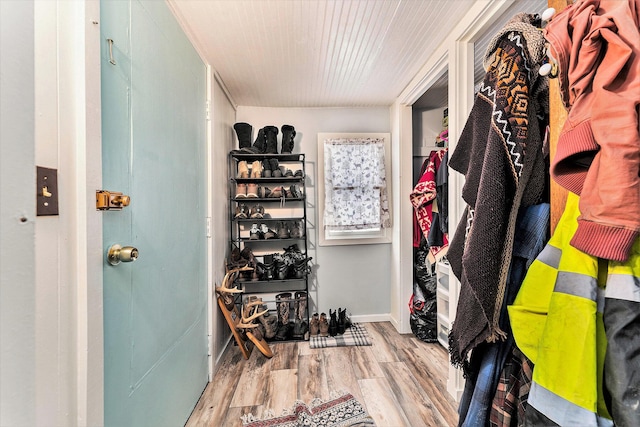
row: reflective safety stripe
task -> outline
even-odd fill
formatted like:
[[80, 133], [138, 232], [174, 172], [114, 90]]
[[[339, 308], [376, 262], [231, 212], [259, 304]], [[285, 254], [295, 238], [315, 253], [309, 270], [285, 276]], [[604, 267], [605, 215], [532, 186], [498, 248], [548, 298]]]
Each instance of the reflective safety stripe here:
[[552, 421], [561, 426], [602, 427], [613, 427], [613, 421], [599, 416], [595, 413], [577, 405], [548, 390], [534, 381], [531, 386], [530, 392], [528, 398], [528, 405], [532, 406]]
[[624, 274], [609, 274], [606, 287], [606, 298], [618, 299], [636, 302], [640, 302], [640, 278]]
[[556, 283], [554, 288], [554, 292], [563, 293], [588, 299], [593, 301], [597, 301], [597, 279], [587, 275], [576, 273], [560, 271], [557, 277]]
[[558, 269], [561, 255], [562, 255], [562, 250], [556, 247], [547, 244], [543, 250], [541, 251], [536, 260], [542, 262], [547, 265], [555, 269]]
[[605, 300], [605, 290], [599, 287], [597, 289], [597, 312], [601, 314], [605, 313], [604, 312]]

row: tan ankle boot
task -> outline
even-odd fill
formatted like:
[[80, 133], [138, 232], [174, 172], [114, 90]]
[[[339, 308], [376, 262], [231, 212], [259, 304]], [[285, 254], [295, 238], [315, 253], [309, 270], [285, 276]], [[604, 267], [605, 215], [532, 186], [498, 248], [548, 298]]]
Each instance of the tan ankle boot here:
[[238, 162], [238, 171], [237, 178], [249, 178], [249, 170], [248, 165], [246, 161], [242, 161]]
[[255, 161], [252, 163], [251, 174], [251, 178], [261, 178], [262, 176], [262, 169], [263, 171], [262, 163], [259, 161]]

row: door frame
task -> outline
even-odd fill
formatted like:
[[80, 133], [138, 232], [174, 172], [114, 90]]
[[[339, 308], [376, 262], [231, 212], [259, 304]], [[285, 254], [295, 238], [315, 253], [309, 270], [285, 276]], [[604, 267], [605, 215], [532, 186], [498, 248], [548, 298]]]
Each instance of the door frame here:
[[[397, 236], [394, 240], [394, 251], [400, 251], [394, 258], [391, 300], [396, 302], [396, 306], [392, 308], [392, 322], [400, 333], [410, 333], [409, 312], [406, 307], [413, 290], [412, 263], [413, 256], [412, 243], [413, 206], [404, 202], [409, 200], [409, 194], [414, 185], [412, 174], [403, 174], [398, 171], [412, 170], [413, 139], [412, 130], [412, 105], [421, 97], [446, 69], [450, 70], [448, 79], [449, 117], [449, 151], [454, 150], [474, 101], [474, 44], [494, 21], [500, 17], [515, 0], [481, 0], [475, 2], [465, 16], [451, 32], [446, 41], [440, 45], [418, 74], [400, 95], [392, 108], [392, 124], [399, 133], [396, 146], [394, 170], [393, 181], [397, 187], [398, 200], [403, 201], [397, 208]], [[448, 189], [450, 227], [458, 223], [465, 208], [461, 195], [465, 177], [457, 173], [450, 173]], [[461, 371], [450, 365], [446, 390], [459, 402], [465, 385]], [[459, 284], [455, 276], [450, 276], [449, 282], [450, 290], [449, 310], [451, 321], [455, 318], [458, 300]]]
[[[60, 391], [69, 395], [69, 402], [58, 408], [58, 412], [65, 412], [69, 425], [88, 426], [100, 426], [104, 424], [104, 345], [103, 322], [103, 274], [104, 260], [102, 232], [102, 212], [95, 209], [95, 191], [102, 188], [101, 93], [101, 64], [100, 7], [99, 0], [87, 0], [79, 2], [56, 0], [57, 14], [56, 23], [58, 39], [46, 43], [59, 54], [51, 59], [59, 69], [57, 78], [58, 88], [57, 125], [59, 130], [57, 139], [60, 201], [68, 213], [55, 240], [60, 241], [58, 286], [69, 283], [70, 290], [66, 306], [71, 312], [69, 337], [61, 335], [59, 348], [50, 350], [69, 354], [70, 365], [64, 378], [60, 380]], [[212, 260], [217, 259], [209, 237], [207, 243], [207, 294], [212, 295]], [[207, 71], [206, 98], [211, 106], [213, 70], [198, 50]], [[212, 121], [208, 120], [206, 126], [206, 155], [210, 160], [212, 147]], [[214, 336], [210, 335], [208, 340], [209, 356], [209, 380], [214, 369], [213, 352]], [[211, 325], [213, 305], [208, 297], [207, 318], [209, 333], [216, 334]], [[207, 181], [207, 216], [211, 219], [211, 180]], [[212, 163], [209, 159], [205, 176], [211, 176]], [[46, 235], [40, 242], [51, 245], [51, 237]], [[36, 264], [48, 263], [43, 257], [37, 257]], [[37, 329], [36, 336], [44, 336], [46, 331]], [[50, 278], [38, 279], [51, 282]], [[62, 179], [62, 173], [69, 179]]]

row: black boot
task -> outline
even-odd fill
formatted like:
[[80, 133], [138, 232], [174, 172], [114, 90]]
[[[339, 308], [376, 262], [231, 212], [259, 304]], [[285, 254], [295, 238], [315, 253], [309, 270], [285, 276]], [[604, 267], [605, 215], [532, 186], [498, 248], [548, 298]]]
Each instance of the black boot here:
[[337, 312], [333, 311], [333, 313], [330, 309], [329, 336], [335, 337], [338, 333], [338, 331]]
[[267, 154], [278, 154], [277, 147], [277, 142], [278, 128], [274, 126], [267, 126], [263, 128], [264, 130], [266, 145], [264, 153]]
[[250, 124], [242, 122], [238, 122], [233, 125], [235, 131], [239, 142], [239, 150], [251, 148], [252, 127]]
[[264, 275], [262, 280], [272, 280], [274, 279], [275, 267], [274, 259], [272, 254], [268, 254], [263, 256], [264, 264]]
[[342, 311], [340, 307], [338, 310], [338, 334], [344, 334], [346, 329], [346, 308]]
[[263, 128], [258, 131], [257, 139], [254, 142], [253, 147], [251, 147], [251, 151], [254, 153], [259, 154], [264, 154], [266, 149], [266, 140], [264, 128]]
[[296, 132], [293, 126], [289, 125], [283, 125], [281, 129], [282, 133], [282, 138], [281, 153], [283, 154], [287, 153], [291, 154], [294, 146], [294, 139]]

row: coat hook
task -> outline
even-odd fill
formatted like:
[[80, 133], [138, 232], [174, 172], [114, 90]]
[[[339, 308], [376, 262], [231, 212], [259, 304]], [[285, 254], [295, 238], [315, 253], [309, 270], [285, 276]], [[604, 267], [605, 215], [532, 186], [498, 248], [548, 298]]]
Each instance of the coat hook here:
[[109, 46], [109, 55], [110, 59], [109, 61], [112, 65], [116, 65], [116, 63], [113, 56], [113, 40], [109, 38], [110, 39], [107, 39]]

